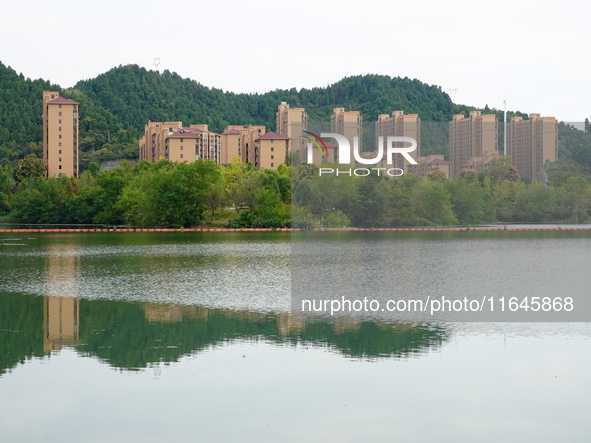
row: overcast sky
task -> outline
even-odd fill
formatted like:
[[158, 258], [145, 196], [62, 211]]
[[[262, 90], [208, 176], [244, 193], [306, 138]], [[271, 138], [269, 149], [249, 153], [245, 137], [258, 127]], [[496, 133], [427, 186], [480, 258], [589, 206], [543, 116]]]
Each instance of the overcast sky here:
[[26, 0], [5, 2], [0, 7], [0, 61], [28, 77], [46, 79], [65, 87], [72, 87], [78, 80], [92, 78], [120, 64], [137, 64], [153, 70], [155, 57], [160, 59], [160, 70], [167, 69], [206, 85], [236, 92], [262, 92], [279, 88], [326, 86], [346, 76], [372, 73], [415, 78], [427, 83], [441, 86], [456, 103], [503, 108], [504, 98], [508, 109], [557, 117], [561, 121], [581, 121], [591, 116], [591, 90], [588, 86], [591, 65], [589, 30], [591, 2], [583, 0], [550, 1], [544, 0], [522, 0], [486, 2], [471, 0], [358, 1], [353, 4], [344, 1], [298, 0], [294, 2], [260, 1], [198, 1], [106, 0], [90, 2], [67, 0], [38, 1]]

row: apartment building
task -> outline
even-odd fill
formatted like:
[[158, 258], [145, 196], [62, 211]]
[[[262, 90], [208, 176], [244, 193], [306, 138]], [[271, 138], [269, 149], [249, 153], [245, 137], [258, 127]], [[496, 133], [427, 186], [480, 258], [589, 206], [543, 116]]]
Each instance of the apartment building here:
[[290, 109], [289, 104], [283, 102], [278, 106], [278, 110], [276, 114], [276, 134], [287, 136], [289, 139], [289, 152], [298, 153], [302, 159], [304, 158], [308, 140], [302, 136], [302, 132], [307, 130], [308, 126], [308, 117], [304, 108], [294, 108]]
[[276, 169], [279, 164], [285, 163], [285, 159], [289, 151], [290, 140], [287, 136], [278, 134], [274, 132], [268, 132], [255, 140], [254, 149], [254, 159], [253, 163], [257, 169]]
[[358, 149], [360, 153], [363, 149], [362, 144], [362, 117], [359, 111], [345, 111], [343, 107], [333, 108], [333, 113], [331, 116], [331, 132], [344, 135], [349, 141], [351, 147], [354, 148], [354, 137], [358, 137]]
[[[401, 110], [392, 112], [391, 116], [387, 114], [380, 114], [375, 124], [375, 146], [378, 147], [378, 137], [383, 137], [384, 149], [386, 149], [387, 137], [392, 136], [398, 136], [409, 137], [413, 139], [417, 142], [417, 149], [409, 154], [416, 160], [420, 155], [420, 141], [421, 121], [418, 114], [410, 114], [406, 115]], [[412, 172], [416, 165], [411, 165], [402, 155], [395, 155], [392, 160], [393, 164], [388, 166], [401, 169], [405, 172], [403, 173]], [[408, 147], [408, 144], [396, 142], [394, 146], [401, 147]]]
[[152, 162], [156, 162], [160, 158], [166, 158], [166, 138], [179, 130], [183, 126], [181, 121], [155, 122], [149, 121], [147, 125], [145, 125], [144, 134], [141, 138], [139, 144], [139, 160], [146, 160]]
[[513, 117], [507, 125], [507, 155], [510, 157], [512, 165], [516, 168], [522, 177], [529, 177], [533, 179], [537, 179], [544, 165], [548, 161], [556, 161], [558, 156], [557, 149], [557, 120], [553, 117], [541, 117], [540, 113], [529, 114], [529, 119], [525, 120], [519, 116]]
[[46, 177], [56, 177], [62, 174], [71, 177], [78, 177], [79, 173], [78, 157], [79, 151], [79, 117], [78, 102], [59, 96], [58, 91], [43, 91], [43, 160], [47, 168]]
[[263, 125], [229, 125], [224, 132], [236, 130], [240, 132], [240, 148], [239, 148], [241, 159], [245, 162], [249, 162], [253, 164], [256, 162], [255, 155], [255, 141], [266, 133], [266, 127]]
[[449, 144], [450, 160], [452, 164], [452, 174], [456, 175], [464, 169], [469, 169], [470, 158], [477, 157], [487, 158], [491, 156], [498, 155], [498, 125], [496, 115], [492, 114], [481, 114], [481, 111], [471, 111], [467, 118], [462, 114], [453, 115], [453, 119], [449, 124]]
[[428, 173], [433, 171], [437, 169], [441, 171], [445, 174], [447, 178], [451, 178], [452, 175], [451, 168], [452, 165], [450, 161], [445, 160], [443, 155], [430, 155], [426, 156], [421, 156], [416, 158], [418, 164], [413, 166], [412, 174], [418, 175], [422, 177], [427, 177]]
[[207, 125], [191, 125], [189, 128], [184, 127], [165, 137], [165, 159], [172, 161], [186, 162], [193, 162], [199, 160], [211, 160], [218, 164], [221, 164], [221, 135], [214, 132], [209, 131]]
[[221, 135], [221, 164], [230, 164], [235, 156], [242, 158], [241, 145], [241, 131], [236, 129], [226, 129]]
[[222, 159], [221, 135], [208, 130], [208, 125], [203, 124], [186, 127], [179, 121], [171, 121], [169, 122], [149, 122], [145, 127], [144, 135], [139, 141], [140, 159], [155, 162], [161, 158], [172, 161], [181, 161], [192, 162], [202, 159], [208, 159], [220, 164]]

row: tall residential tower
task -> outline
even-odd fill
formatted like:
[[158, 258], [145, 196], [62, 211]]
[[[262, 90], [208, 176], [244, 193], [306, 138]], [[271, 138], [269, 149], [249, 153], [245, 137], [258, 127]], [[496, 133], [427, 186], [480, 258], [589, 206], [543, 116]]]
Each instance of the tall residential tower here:
[[79, 115], [78, 110], [79, 102], [61, 97], [57, 91], [43, 91], [43, 160], [47, 168], [46, 176], [55, 178], [61, 174], [72, 177], [78, 177], [78, 143], [79, 139], [78, 132]]

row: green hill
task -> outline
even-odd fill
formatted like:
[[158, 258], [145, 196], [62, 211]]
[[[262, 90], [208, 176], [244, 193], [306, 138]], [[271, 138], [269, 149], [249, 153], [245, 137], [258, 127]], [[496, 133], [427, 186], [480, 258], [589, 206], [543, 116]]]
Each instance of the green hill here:
[[[418, 80], [374, 74], [348, 77], [328, 86], [309, 89], [274, 90], [263, 94], [239, 94], [205, 86], [194, 80], [184, 78], [167, 70], [161, 73], [147, 70], [136, 65], [118, 66], [92, 79], [79, 81], [74, 88], [65, 90], [45, 80], [30, 80], [0, 62], [0, 163], [14, 167], [19, 160], [31, 152], [41, 157], [41, 96], [43, 90], [57, 90], [64, 96], [80, 102], [80, 131], [81, 169], [85, 168], [90, 161], [101, 161], [125, 158], [137, 158], [137, 142], [147, 121], [182, 121], [186, 124], [207, 123], [212, 130], [220, 132], [229, 124], [265, 124], [269, 130], [275, 130], [275, 115], [279, 102], [286, 101], [293, 107], [306, 107], [310, 121], [328, 121], [334, 107], [344, 107], [348, 110], [360, 110], [366, 122], [376, 121], [377, 115], [401, 109], [408, 114], [417, 113], [423, 121], [448, 122], [454, 113], [470, 111], [473, 107], [453, 104], [450, 98], [440, 87], [426, 84]], [[588, 155], [591, 134], [581, 133], [559, 138], [560, 158], [573, 159], [591, 169], [591, 161]], [[446, 153], [447, 148], [440, 143], [429, 143], [429, 134], [424, 134], [423, 154]], [[585, 147], [578, 150], [568, 144], [575, 140]], [[487, 107], [483, 111], [499, 115], [500, 111]], [[519, 112], [512, 112], [508, 115], [526, 115]]]
[[330, 118], [333, 107], [342, 106], [352, 110], [359, 110], [370, 121], [376, 120], [379, 113], [389, 113], [393, 110], [403, 109], [408, 113], [418, 113], [424, 120], [445, 121], [451, 116], [453, 106], [449, 97], [436, 86], [431, 86], [416, 80], [378, 75], [371, 75], [348, 77], [324, 88], [279, 90], [271, 91], [264, 94], [238, 94], [204, 86], [196, 81], [182, 78], [178, 74], [167, 71], [161, 73], [146, 70], [135, 65], [127, 65], [112, 69], [94, 79], [80, 82], [74, 87], [119, 118], [123, 125], [141, 130], [147, 121], [179, 120], [194, 123], [207, 123], [214, 131], [221, 131], [229, 124], [263, 124], [274, 130], [277, 105], [282, 101], [286, 101], [293, 107], [306, 107], [311, 120], [325, 120]]

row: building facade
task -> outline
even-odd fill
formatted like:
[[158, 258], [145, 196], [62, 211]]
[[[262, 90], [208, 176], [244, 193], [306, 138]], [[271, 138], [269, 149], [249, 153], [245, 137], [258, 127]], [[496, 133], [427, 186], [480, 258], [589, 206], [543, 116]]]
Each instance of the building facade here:
[[47, 168], [46, 177], [56, 177], [62, 174], [71, 177], [79, 177], [79, 164], [78, 160], [79, 148], [79, 136], [78, 132], [79, 122], [79, 102], [61, 97], [57, 91], [43, 91], [43, 160]]
[[249, 162], [254, 165], [256, 161], [255, 156], [255, 141], [266, 133], [266, 127], [263, 125], [229, 125], [224, 132], [236, 130], [240, 132], [240, 153], [241, 159], [245, 162]]
[[211, 160], [218, 164], [221, 163], [221, 135], [207, 130], [207, 125], [192, 125], [188, 128], [184, 127], [169, 135], [165, 139], [165, 159], [172, 161], [176, 161], [181, 162], [185, 161], [190, 163], [199, 160]]
[[331, 132], [343, 135], [348, 139], [351, 147], [354, 148], [354, 138], [358, 137], [358, 149], [360, 153], [363, 149], [362, 144], [362, 117], [359, 111], [346, 111], [341, 107], [333, 109], [333, 113], [331, 117]]
[[529, 177], [533, 179], [537, 179], [545, 163], [548, 161], [552, 162], [557, 160], [558, 155], [557, 150], [557, 120], [553, 117], [543, 117], [537, 114], [530, 114], [528, 121], [519, 116], [513, 117], [507, 126], [507, 155], [510, 157], [512, 165], [516, 168], [522, 177]]
[[255, 140], [254, 151], [254, 159], [253, 163], [257, 169], [277, 169], [278, 165], [284, 163], [289, 151], [290, 140], [287, 136], [278, 134], [274, 132], [268, 132]]
[[471, 111], [467, 118], [462, 114], [453, 115], [453, 119], [449, 124], [449, 146], [450, 160], [452, 164], [452, 174], [455, 175], [465, 169], [469, 168], [470, 159], [474, 157], [487, 157], [498, 155], [498, 125], [496, 115], [492, 114], [481, 114], [481, 111]]
[[[383, 136], [384, 150], [385, 153], [388, 136], [398, 136], [409, 137], [413, 139], [417, 142], [417, 149], [409, 154], [416, 160], [420, 155], [420, 139], [421, 121], [418, 114], [413, 114], [405, 115], [403, 111], [393, 111], [391, 116], [387, 114], [380, 114], [375, 124], [375, 138], [376, 148], [378, 145], [378, 138]], [[415, 173], [416, 165], [411, 165], [402, 155], [395, 155], [392, 160], [393, 164], [387, 166], [401, 169], [406, 173], [408, 172]], [[409, 144], [401, 143], [396, 143], [395, 146], [400, 147], [407, 147]]]
[[221, 135], [208, 130], [208, 126], [204, 124], [184, 127], [180, 121], [172, 122], [149, 122], [145, 127], [145, 132], [139, 143], [140, 159], [155, 162], [161, 158], [172, 161], [187, 162], [193, 162], [197, 160], [211, 160], [220, 165], [222, 158]]
[[146, 160], [150, 162], [156, 162], [160, 158], [166, 158], [166, 137], [178, 131], [182, 126], [182, 122], [178, 121], [158, 122], [153, 122], [149, 121], [144, 130], [144, 136], [141, 137], [139, 144], [139, 160]]
[[303, 136], [303, 131], [308, 130], [308, 117], [304, 108], [296, 108], [290, 109], [289, 104], [283, 102], [278, 106], [278, 110], [276, 114], [276, 134], [283, 135], [289, 138], [289, 153], [297, 153], [302, 160], [305, 154], [305, 150], [307, 146], [307, 140]]
[[221, 135], [221, 164], [230, 164], [235, 156], [242, 158], [241, 143], [241, 131], [236, 129], [226, 129]]

